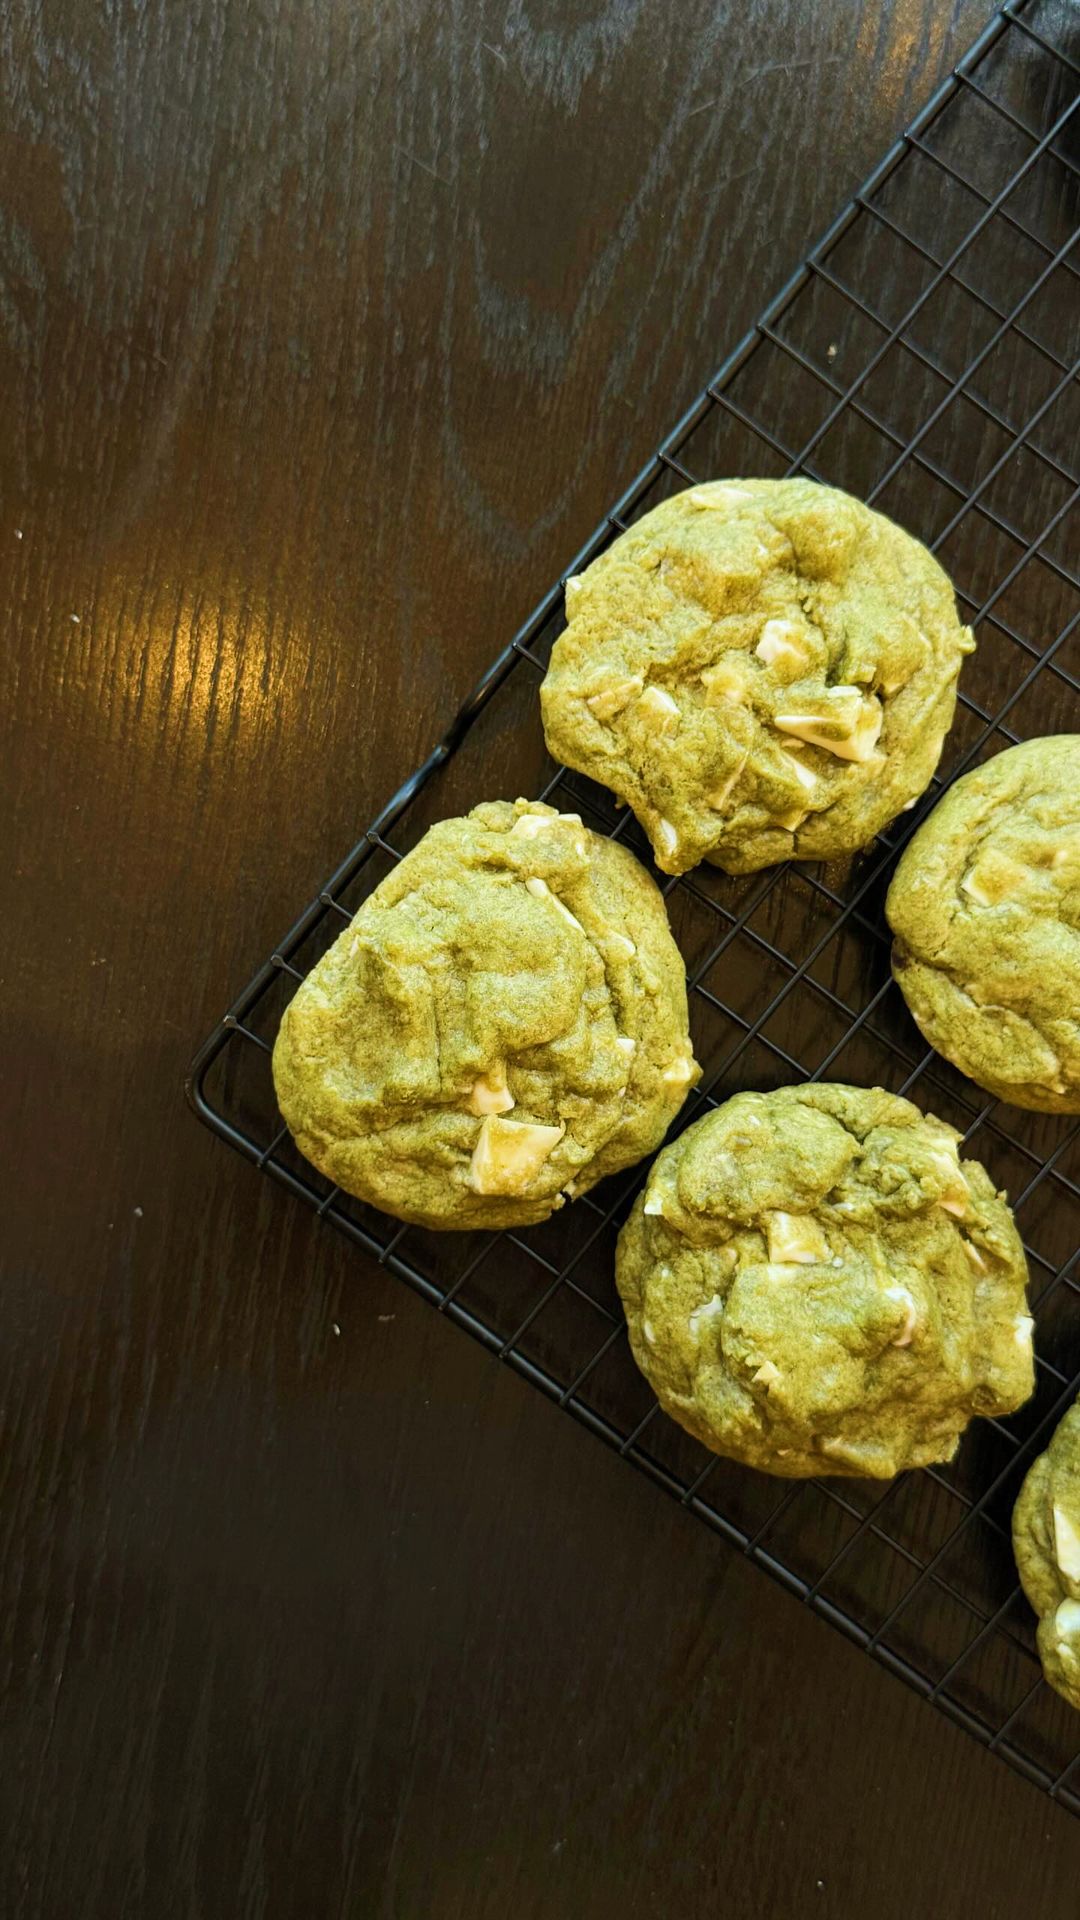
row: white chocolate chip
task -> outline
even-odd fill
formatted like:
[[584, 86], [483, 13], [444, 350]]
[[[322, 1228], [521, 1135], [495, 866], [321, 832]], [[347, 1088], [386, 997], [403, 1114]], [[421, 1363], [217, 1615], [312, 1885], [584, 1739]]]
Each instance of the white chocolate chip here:
[[757, 1369], [752, 1377], [753, 1383], [765, 1386], [767, 1390], [776, 1384], [782, 1378], [781, 1371], [773, 1362], [766, 1360]]
[[1080, 1634], [1080, 1600], [1066, 1599], [1059, 1604], [1054, 1617], [1056, 1631], [1062, 1637]]
[[907, 1289], [897, 1286], [886, 1288], [887, 1296], [905, 1308], [905, 1318], [900, 1331], [891, 1344], [898, 1348], [904, 1348], [910, 1345], [917, 1322], [917, 1308], [914, 1298]]
[[785, 750], [781, 750], [784, 758], [794, 776], [808, 793], [817, 787], [819, 777], [795, 755], [790, 753]]
[[663, 689], [656, 686], [649, 686], [642, 693], [636, 703], [635, 711], [641, 714], [655, 731], [661, 735], [671, 732], [678, 723], [679, 710], [676, 701]]
[[766, 623], [754, 652], [765, 665], [786, 668], [797, 668], [808, 664], [809, 654], [797, 623], [773, 618]]
[[766, 1216], [769, 1264], [812, 1264], [826, 1261], [830, 1257], [828, 1245], [817, 1222], [810, 1215], [796, 1215], [777, 1209]]
[[746, 489], [723, 483], [708, 483], [707, 485], [689, 490], [686, 496], [690, 503], [700, 508], [724, 509], [751, 500], [754, 496]]
[[975, 876], [974, 868], [963, 874], [959, 884], [960, 891], [977, 904], [984, 906], [993, 904], [991, 897], [979, 883]]
[[883, 721], [883, 711], [877, 699], [864, 699], [857, 687], [842, 686], [826, 689], [832, 711], [778, 714], [773, 722], [779, 730], [831, 753], [838, 758], [851, 762], [866, 763], [872, 759]]
[[566, 1128], [503, 1119], [490, 1113], [483, 1121], [470, 1164], [469, 1184], [474, 1191], [483, 1194], [519, 1194], [538, 1173], [564, 1134]]
[[1055, 1553], [1059, 1568], [1070, 1582], [1080, 1583], [1080, 1529], [1060, 1507], [1055, 1506], [1053, 1510]]
[[748, 748], [733, 771], [729, 774], [720, 787], [707, 796], [707, 803], [712, 809], [722, 812], [746, 765], [749, 755]]
[[694, 1077], [695, 1063], [691, 1056], [678, 1057], [663, 1070], [661, 1077], [664, 1083], [672, 1085], [685, 1085]]
[[989, 1264], [977, 1246], [968, 1238], [962, 1235], [961, 1240], [965, 1254], [975, 1272], [984, 1274], [990, 1271]]
[[662, 1216], [663, 1212], [662, 1201], [659, 1193], [648, 1193], [643, 1206], [643, 1214], [651, 1216]]
[[688, 1329], [692, 1338], [696, 1340], [700, 1337], [702, 1327], [722, 1315], [724, 1306], [723, 1297], [719, 1294], [714, 1294], [711, 1298], [698, 1307], [692, 1310], [688, 1318]]
[[[564, 824], [582, 825], [581, 814], [550, 812], [541, 813], [529, 812], [519, 815], [510, 831], [510, 837], [517, 837], [530, 840]], [[578, 840], [575, 844], [577, 850], [583, 853], [586, 851], [584, 842]]]
[[1019, 1315], [1014, 1324], [1014, 1340], [1017, 1345], [1022, 1348], [1030, 1349], [1033, 1343], [1034, 1319], [1027, 1315]]
[[655, 1333], [651, 1323], [646, 1319], [642, 1319], [642, 1331], [646, 1342], [650, 1345], [655, 1345]]
[[723, 704], [740, 705], [745, 703], [747, 695], [746, 658], [740, 654], [723, 659], [713, 666], [703, 671], [701, 677], [706, 706], [716, 706]]
[[629, 1057], [635, 1053], [637, 1045], [636, 1040], [629, 1036], [618, 1035], [615, 1040], [615, 1044], [617, 1048]]
[[572, 619], [574, 607], [579, 600], [583, 584], [581, 576], [567, 576], [564, 589], [567, 617]]
[[642, 676], [634, 675], [623, 679], [609, 682], [586, 699], [586, 704], [598, 720], [605, 722], [615, 717], [642, 693], [644, 682]]
[[787, 831], [794, 832], [801, 826], [808, 816], [808, 809], [793, 808], [787, 812], [775, 816], [775, 824]]
[[613, 931], [608, 934], [609, 945], [627, 959], [632, 958], [636, 955], [637, 949], [633, 941], [620, 932]]
[[670, 858], [677, 852], [679, 844], [677, 832], [673, 825], [664, 818], [660, 818], [657, 823], [656, 833], [662, 852]]
[[536, 898], [548, 899], [555, 908], [568, 923], [580, 932], [584, 932], [582, 925], [542, 878], [535, 876], [530, 876], [525, 883], [527, 891]]
[[478, 1115], [505, 1113], [513, 1109], [515, 1102], [507, 1086], [504, 1063], [498, 1062], [474, 1081], [469, 1100], [470, 1111]]

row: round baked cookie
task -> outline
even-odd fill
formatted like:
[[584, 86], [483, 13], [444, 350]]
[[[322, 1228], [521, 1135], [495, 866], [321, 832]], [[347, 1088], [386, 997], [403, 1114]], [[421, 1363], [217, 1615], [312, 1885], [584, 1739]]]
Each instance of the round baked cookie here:
[[1003, 752], [956, 782], [908, 844], [888, 893], [886, 913], [894, 935], [893, 971], [918, 1026], [932, 1046], [982, 1088], [1017, 1106], [1055, 1112], [1080, 1112], [1080, 734], [1030, 740]]
[[693, 486], [648, 512], [566, 587], [567, 627], [556, 643], [540, 697], [551, 754], [609, 787], [636, 812], [662, 871], [679, 874], [706, 858], [731, 873], [745, 873], [793, 857], [822, 860], [861, 849], [928, 785], [952, 719], [959, 666], [975, 641], [958, 619], [952, 585], [924, 545], [844, 492], [808, 480], [737, 480]]
[[1080, 1709], [1080, 1405], [1074, 1405], [1060, 1422], [1045, 1452], [1037, 1458], [1026, 1477], [1013, 1514], [1013, 1543], [1017, 1567], [1026, 1596], [1039, 1617], [1037, 1642], [1047, 1682], [1076, 1708]]
[[882, 1090], [808, 1083], [766, 1094], [740, 1093], [693, 1125], [659, 1155], [617, 1245], [617, 1278], [635, 1358], [665, 1410], [708, 1448], [780, 1476], [863, 1475], [887, 1478], [906, 1468], [950, 1459], [971, 1416], [1006, 1413], [1025, 1401], [1033, 1390], [1032, 1322], [1025, 1307], [1026, 1263], [1011, 1213], [979, 1162], [958, 1160], [958, 1134], [905, 1100]]
[[631, 853], [584, 828], [579, 816], [522, 801], [488, 803], [435, 826], [377, 889], [301, 985], [283, 1016], [272, 1059], [280, 1109], [303, 1154], [339, 1186], [402, 1220], [438, 1228], [483, 1228], [530, 1224], [656, 1147], [698, 1076], [688, 1034], [685, 974], [659, 891]]

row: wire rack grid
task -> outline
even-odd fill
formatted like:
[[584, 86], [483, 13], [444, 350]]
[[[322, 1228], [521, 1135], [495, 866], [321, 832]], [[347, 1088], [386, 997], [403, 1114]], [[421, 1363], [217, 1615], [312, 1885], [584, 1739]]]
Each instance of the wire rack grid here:
[[[882, 902], [896, 852], [951, 779], [992, 752], [1044, 731], [1080, 730], [1080, 357], [1080, 15], [1070, 0], [1010, 0], [852, 200], [492, 666], [435, 751], [385, 808], [206, 1041], [188, 1083], [195, 1110], [217, 1133], [421, 1293], [816, 1610], [1064, 1806], [1080, 1814], [1080, 1721], [1044, 1684], [1009, 1545], [1009, 1515], [1024, 1472], [1080, 1386], [1080, 1120], [1022, 1113], [987, 1099], [923, 1044], [890, 977]], [[1028, 1252], [1037, 1350], [1037, 1393], [1013, 1419], [976, 1422], [952, 1463], [882, 1484], [823, 1480], [786, 1485], [712, 1456], [661, 1414], [631, 1359], [613, 1279], [614, 1240], [644, 1175], [638, 1168], [523, 1233], [435, 1235], [393, 1222], [333, 1187], [298, 1155], [274, 1105], [268, 1055], [281, 1013], [295, 987], [371, 891], [435, 819], [495, 795], [528, 791], [581, 812], [591, 825], [649, 855], [635, 822], [604, 791], [546, 758], [536, 688], [562, 621], [563, 585], [639, 515], [682, 486], [716, 475], [798, 473], [848, 488], [905, 524], [943, 559], [978, 639], [938, 778], [920, 806], [857, 860], [830, 869], [791, 865], [737, 881], [705, 867], [663, 884], [670, 916], [687, 964], [694, 1043], [706, 1072], [679, 1125], [738, 1090], [826, 1076], [901, 1090], [952, 1122], [1012, 1198]]]

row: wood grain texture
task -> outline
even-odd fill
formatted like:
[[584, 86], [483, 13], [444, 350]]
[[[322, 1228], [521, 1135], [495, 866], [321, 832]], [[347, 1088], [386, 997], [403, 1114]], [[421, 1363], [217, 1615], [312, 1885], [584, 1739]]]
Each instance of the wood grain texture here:
[[1080, 1829], [774, 1588], [394, 1282], [342, 1246], [191, 1123], [180, 1087], [194, 1044], [383, 798], [432, 743], [458, 699], [892, 135], [988, 17], [988, 0], [687, 0], [677, 9], [631, 0], [324, 0], [15, 0], [0, 12], [0, 752], [4, 1176], [0, 1326], [0, 1790], [6, 1834], [0, 1912], [14, 1920], [277, 1920], [278, 1915], [483, 1920], [693, 1914], [1075, 1919]]

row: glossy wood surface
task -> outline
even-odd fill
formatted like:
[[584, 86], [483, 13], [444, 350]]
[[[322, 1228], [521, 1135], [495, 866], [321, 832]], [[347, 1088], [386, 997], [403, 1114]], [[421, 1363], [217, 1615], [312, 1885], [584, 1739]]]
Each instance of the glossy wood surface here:
[[986, 0], [654, 0], [13, 0], [0, 14], [0, 817], [3, 821], [0, 1646], [1, 1913], [13, 1920], [353, 1920], [622, 1920], [683, 1915], [1076, 1920], [1080, 1828], [757, 1573], [392, 1279], [353, 1253], [191, 1121], [180, 1088], [194, 1047], [684, 405], [990, 13]]

